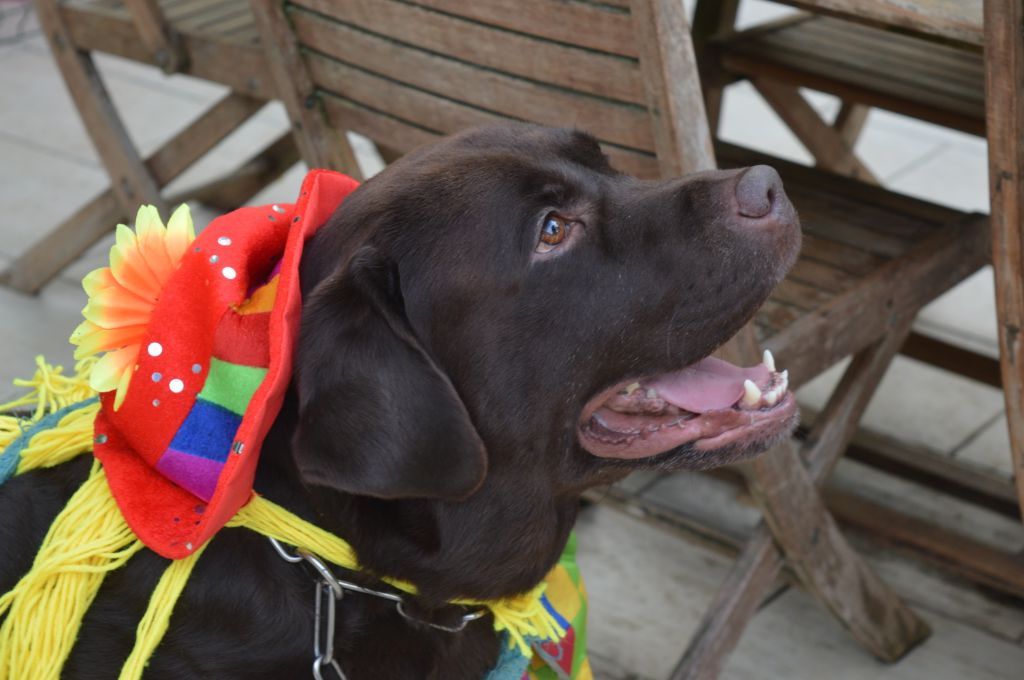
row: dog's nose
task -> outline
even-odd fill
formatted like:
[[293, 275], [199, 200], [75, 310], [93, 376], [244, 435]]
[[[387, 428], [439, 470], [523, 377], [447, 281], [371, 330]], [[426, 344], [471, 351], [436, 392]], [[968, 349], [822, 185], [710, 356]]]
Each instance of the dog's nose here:
[[784, 197], [781, 178], [773, 168], [765, 165], [758, 165], [747, 169], [736, 183], [735, 193], [738, 206], [739, 214], [744, 217], [758, 219], [767, 216], [772, 210], [777, 200]]

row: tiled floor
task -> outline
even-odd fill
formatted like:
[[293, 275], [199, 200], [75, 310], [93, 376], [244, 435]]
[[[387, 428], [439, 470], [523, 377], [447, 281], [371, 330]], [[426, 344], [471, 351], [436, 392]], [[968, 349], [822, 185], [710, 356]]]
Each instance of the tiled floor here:
[[[582, 558], [591, 582], [595, 620], [592, 642], [603, 678], [663, 678], [729, 565], [722, 557], [602, 508], [590, 510], [581, 523]], [[906, 583], [904, 591], [937, 628], [934, 639], [897, 666], [881, 667], [864, 654], [800, 591], [786, 592], [756, 618], [724, 674], [729, 678], [909, 678], [951, 677], [976, 679], [1020, 677], [1024, 662], [1024, 615], [979, 601], [963, 611], [993, 611], [1003, 630], [1019, 625], [1018, 645], [966, 624], [953, 606], [944, 610], [921, 584], [942, 590], [941, 578], [924, 576], [883, 552], [871, 557], [888, 578]], [[0, 201], [5, 213], [0, 226], [0, 265], [24, 250], [35, 238], [104, 188], [106, 178], [31, 16], [19, 28], [22, 3], [0, 0]], [[949, 375], [907, 359], [898, 359], [866, 414], [865, 425], [876, 432], [1007, 475], [1009, 454], [1001, 396], [996, 390]], [[867, 164], [889, 187], [966, 210], [987, 210], [986, 158], [984, 141], [875, 110], [856, 149]], [[0, 400], [11, 395], [10, 378], [30, 372], [34, 356], [41, 353], [57, 363], [71, 360], [66, 338], [76, 323], [85, 298], [78, 283], [85, 272], [104, 263], [109, 242], [104, 240], [35, 298], [0, 288], [4, 326], [0, 348]], [[132, 135], [144, 151], [150, 151], [222, 93], [219, 88], [183, 77], [164, 77], [153, 69], [106, 57], [100, 67]], [[985, 270], [928, 307], [917, 322], [920, 329], [994, 356], [996, 351], [992, 276]], [[740, 83], [727, 91], [721, 133], [724, 138], [807, 163], [809, 155], [749, 86]], [[176, 189], [192, 185], [231, 168], [287, 127], [281, 108], [272, 105], [175, 183]], [[303, 169], [295, 168], [253, 201], [287, 200], [296, 193]], [[807, 386], [799, 395], [806, 406], [817, 407], [839, 374], [834, 370]], [[650, 493], [693, 500], [712, 492], [679, 476], [673, 489], [654, 487]], [[748, 0], [740, 20], [749, 24], [787, 10]], [[814, 95], [812, 104], [832, 116], [839, 106], [828, 96]], [[719, 514], [731, 499], [707, 499], [703, 506]], [[757, 515], [733, 508], [740, 524]], [[208, 210], [197, 208], [197, 224], [212, 217]], [[1006, 541], [1020, 539], [1009, 527]]]

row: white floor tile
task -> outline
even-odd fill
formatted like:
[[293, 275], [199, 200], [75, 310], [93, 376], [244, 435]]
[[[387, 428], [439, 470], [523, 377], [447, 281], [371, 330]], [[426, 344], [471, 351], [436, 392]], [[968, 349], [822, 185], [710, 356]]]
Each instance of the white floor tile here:
[[1009, 478], [1013, 473], [1012, 454], [1010, 450], [1010, 440], [1006, 418], [1004, 413], [953, 454], [956, 459], [982, 468], [995, 471]]
[[[913, 445], [922, 446], [937, 452], [950, 453], [1003, 409], [1002, 393], [996, 389], [898, 355], [883, 379], [862, 420], [862, 425], [870, 430]], [[817, 410], [821, 408], [841, 375], [843, 365], [839, 365], [802, 387], [797, 394], [802, 403]]]
[[0, 203], [3, 207], [5, 216], [0, 239], [0, 253], [10, 256], [18, 255], [47, 231], [61, 222], [77, 209], [100, 193], [107, 184], [106, 176], [100, 169], [11, 142], [5, 137], [0, 136]]

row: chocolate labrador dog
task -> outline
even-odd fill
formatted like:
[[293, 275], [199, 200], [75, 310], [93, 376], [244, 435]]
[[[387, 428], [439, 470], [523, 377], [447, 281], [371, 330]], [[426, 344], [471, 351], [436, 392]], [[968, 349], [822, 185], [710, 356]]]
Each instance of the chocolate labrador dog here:
[[[478, 128], [415, 151], [357, 189], [309, 244], [301, 271], [305, 299], [293, 387], [262, 453], [256, 488], [268, 497], [349, 540], [366, 568], [417, 583], [416, 619], [443, 622], [463, 613], [445, 602], [456, 597], [497, 598], [530, 590], [561, 555], [584, 489], [620, 479], [636, 468], [699, 469], [757, 454], [790, 433], [797, 418], [794, 398], [770, 359], [755, 368], [738, 367], [708, 356], [742, 327], [793, 264], [801, 242], [798, 221], [775, 172], [767, 167], [704, 173], [667, 181], [639, 181], [611, 169], [595, 140], [583, 132], [523, 125]], [[200, 560], [146, 673], [146, 679], [303, 678], [311, 674], [314, 585], [308, 572], [277, 557], [265, 539], [240, 529], [225, 529]], [[455, 634], [405, 620], [386, 600], [350, 594], [339, 604], [335, 653], [350, 680], [482, 678], [497, 660], [498, 639], [486, 618]], [[107, 578], [83, 625], [64, 677], [111, 679], [131, 649], [138, 621], [166, 561], [145, 550]], [[0, 592], [7, 591], [28, 568], [49, 524], [86, 475], [88, 459], [14, 478], [0, 489]], [[379, 586], [364, 574], [345, 574], [353, 580]]]

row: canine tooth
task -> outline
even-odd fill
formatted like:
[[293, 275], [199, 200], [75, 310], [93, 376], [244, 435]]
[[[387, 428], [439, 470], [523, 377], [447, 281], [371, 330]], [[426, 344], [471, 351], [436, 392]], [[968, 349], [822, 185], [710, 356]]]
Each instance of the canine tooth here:
[[770, 371], [775, 372], [776, 370], [776, 366], [774, 358], [770, 350], [765, 349], [763, 353], [763, 363]]
[[625, 389], [625, 394], [628, 395], [632, 394], [636, 390], [640, 387], [640, 382], [635, 382], [628, 385]]
[[780, 392], [777, 388], [770, 390], [770, 391], [764, 395], [764, 400], [768, 406], [774, 406], [777, 402], [780, 396]]
[[758, 386], [752, 381], [752, 380], [748, 379], [744, 381], [744, 394], [741, 400], [742, 403], [747, 406], [755, 406], [761, 400], [762, 394]]
[[788, 370], [784, 370], [780, 375], [781, 380], [780, 381], [780, 393], [785, 392], [788, 388]]

